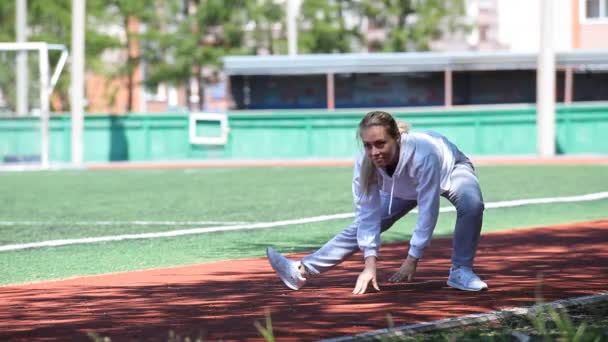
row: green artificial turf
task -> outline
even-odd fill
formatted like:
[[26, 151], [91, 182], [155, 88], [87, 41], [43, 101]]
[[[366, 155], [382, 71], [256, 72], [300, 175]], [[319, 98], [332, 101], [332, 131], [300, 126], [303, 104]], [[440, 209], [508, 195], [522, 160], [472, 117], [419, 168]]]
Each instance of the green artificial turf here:
[[[172, 224], [138, 225], [133, 221], [227, 221], [268, 222], [350, 212], [352, 208], [350, 179], [353, 171], [348, 167], [319, 167], [315, 168], [228, 168], [175, 170], [79, 171], [0, 173], [0, 188], [4, 189], [0, 201], [0, 245], [50, 240], [130, 234], [210, 226], [201, 224], [185, 225]], [[285, 252], [306, 251], [315, 249], [348, 224], [348, 219], [255, 230], [222, 232], [166, 238], [87, 244], [0, 252], [1, 284], [12, 284], [77, 276], [262, 256], [266, 246], [274, 246]], [[486, 203], [519, 199], [578, 195], [608, 191], [608, 166], [494, 166], [477, 168]], [[484, 232], [506, 229], [608, 218], [608, 199], [588, 202], [549, 204], [486, 210], [484, 217]], [[385, 242], [407, 240], [415, 223], [417, 215], [411, 214], [382, 236]], [[446, 236], [452, 233], [455, 213], [442, 213], [434, 236]], [[101, 221], [123, 222], [119, 224], [92, 224]], [[442, 206], [449, 206], [448, 201], [442, 201]]]

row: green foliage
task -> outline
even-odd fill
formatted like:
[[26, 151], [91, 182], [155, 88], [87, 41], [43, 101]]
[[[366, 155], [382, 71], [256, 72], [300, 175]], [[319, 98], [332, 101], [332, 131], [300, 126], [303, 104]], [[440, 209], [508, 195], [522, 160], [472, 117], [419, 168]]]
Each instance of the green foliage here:
[[165, 3], [164, 8], [156, 17], [156, 21], [149, 23], [145, 36], [146, 42], [143, 49], [143, 55], [148, 67], [145, 86], [152, 89], [163, 83], [186, 86], [189, 98], [190, 92], [190, 80], [194, 79], [198, 84], [199, 96], [199, 107], [203, 108], [204, 88], [205, 84], [213, 80], [221, 65], [221, 58], [228, 54], [244, 54], [244, 28], [248, 20], [248, 11], [247, 0], [234, 0], [230, 1], [212, 0], [198, 1], [197, 6], [193, 9], [181, 6], [175, 1]]
[[101, 336], [98, 334], [94, 332], [87, 332], [87, 336], [94, 342], [111, 342], [111, 339], [108, 337]]
[[263, 325], [257, 321], [254, 322], [254, 325], [260, 334], [264, 337], [265, 341], [270, 342], [274, 342], [275, 340], [273, 332], [271, 315], [268, 309], [265, 312], [265, 326], [261, 326]]
[[202, 337], [200, 336], [199, 336], [195, 338], [191, 338], [188, 336], [183, 336], [179, 334], [172, 330], [169, 333], [168, 337], [167, 342], [202, 342], [204, 341]]
[[387, 0], [377, 1], [364, 1], [364, 12], [371, 22], [373, 26], [384, 29], [388, 35], [385, 41], [375, 42], [380, 50], [394, 52], [413, 51], [422, 51], [429, 50], [431, 41], [439, 38], [446, 32], [461, 30], [466, 30], [467, 26], [461, 21], [464, 14], [464, 0], [449, 1], [435, 0]]
[[[204, 340], [201, 336], [195, 337], [197, 338], [192, 338], [188, 336], [183, 336], [176, 332], [171, 329], [168, 334], [167, 342], [203, 342]], [[106, 336], [102, 336], [94, 332], [88, 332], [87, 335], [93, 342], [111, 342], [110, 338]]]
[[[302, 53], [340, 53], [365, 50], [399, 51], [422, 50], [429, 50], [431, 40], [437, 39], [447, 32], [468, 30], [462, 19], [465, 5], [463, 0], [444, 1], [435, 0], [303, 0], [298, 24], [299, 32], [299, 46]], [[367, 42], [365, 26], [385, 31], [386, 39]]]
[[[0, 65], [3, 65], [0, 69], [0, 91], [3, 95], [3, 99], [5, 103], [4, 108], [0, 108], [0, 112], [4, 111], [8, 113], [13, 113], [16, 109], [16, 94], [17, 90], [15, 86], [17, 77], [16, 73], [17, 65], [16, 57], [18, 52], [10, 51], [3, 51], [0, 55]], [[38, 51], [26, 53], [28, 69], [29, 85], [28, 90], [28, 104], [39, 104], [39, 62]], [[59, 56], [50, 52], [51, 59]]]
[[360, 5], [358, 1], [337, 1], [315, 0], [304, 0], [302, 3], [300, 24], [299, 22], [300, 32], [299, 44], [305, 53], [339, 53], [350, 52], [354, 43], [362, 43], [363, 39], [359, 26], [347, 27], [345, 20], [346, 12], [356, 18], [359, 25], [363, 18]]
[[[554, 309], [553, 307], [543, 308], [532, 313], [525, 319], [517, 315], [508, 320], [463, 326], [449, 329], [438, 329], [420, 333], [403, 333], [395, 329], [391, 314], [386, 314], [388, 333], [370, 338], [354, 338], [355, 341], [409, 342], [420, 341], [430, 342], [473, 341], [501, 342], [514, 341], [545, 341], [594, 342], [605, 341], [608, 336], [608, 328], [605, 323], [608, 306], [608, 302], [601, 302], [559, 309]], [[266, 327], [255, 320], [254, 325], [265, 341], [275, 342], [270, 312], [265, 309]], [[199, 337], [193, 340], [188, 337], [183, 337], [170, 330], [168, 342], [202, 342], [203, 338]], [[86, 333], [95, 342], [110, 342], [110, 337], [102, 337], [95, 333]], [[572, 317], [577, 312], [584, 313], [582, 321], [578, 325]]]
[[[86, 35], [86, 68], [104, 76], [108, 79], [126, 79], [125, 86], [131, 92], [135, 85], [134, 73], [142, 60], [146, 63], [145, 87], [153, 89], [162, 83], [185, 87], [189, 98], [191, 80], [198, 82], [199, 98], [204, 99], [204, 85], [215, 81], [223, 56], [262, 53], [286, 53], [285, 4], [270, 0], [188, 0], [106, 0], [88, 0], [87, 4]], [[428, 50], [430, 41], [449, 31], [465, 29], [459, 18], [464, 11], [464, 0], [445, 1], [437, 0], [303, 0], [298, 24], [300, 51], [304, 53], [339, 53], [374, 49], [388, 51]], [[71, 0], [29, 0], [28, 5], [29, 40], [63, 44], [69, 47], [71, 43]], [[0, 41], [15, 41], [14, 23], [15, 1], [0, 1]], [[55, 90], [62, 104], [54, 110], [66, 110], [68, 106], [69, 73], [64, 73]], [[385, 32], [386, 40], [366, 42], [365, 22]], [[111, 61], [103, 61], [101, 57], [107, 51], [130, 51]], [[137, 21], [142, 30], [129, 29], [129, 23]], [[133, 96], [130, 92], [126, 111], [130, 111]], [[113, 32], [116, 28], [127, 34], [122, 38]], [[51, 54], [51, 63], [56, 64], [59, 54]], [[198, 107], [204, 107], [201, 100]]]
[[[37, 41], [62, 44], [70, 49], [71, 43], [71, 0], [57, 0], [53, 1], [39, 0], [28, 0], [27, 5], [27, 11], [28, 41]], [[104, 51], [122, 47], [120, 40], [112, 34], [102, 31], [117, 17], [111, 9], [114, 3], [103, 0], [87, 0], [87, 5], [86, 31], [85, 63], [88, 70], [99, 72], [107, 71], [108, 64], [102, 62], [101, 56]], [[0, 41], [15, 41], [15, 1], [0, 1]], [[68, 92], [70, 79], [69, 73], [64, 70], [55, 89], [55, 93], [61, 101], [60, 107], [53, 110], [67, 110], [69, 105]], [[48, 54], [52, 66], [56, 65], [60, 55], [52, 52]], [[146, 1], [133, 1], [132, 3], [143, 3]], [[30, 70], [38, 70], [35, 64]]]
[[0, 1], [0, 41], [8, 42], [9, 41], [16, 41], [15, 25], [16, 15], [16, 10], [15, 5], [16, 1]]
[[589, 334], [584, 333], [587, 327], [587, 323], [583, 322], [577, 327], [570, 318], [566, 310], [557, 310], [552, 307], [545, 308], [541, 306], [538, 311], [530, 315], [530, 321], [536, 330], [537, 334], [541, 336], [546, 341], [553, 341], [557, 337], [561, 340], [566, 341], [579, 342], [577, 341], [589, 340]]
[[108, 69], [104, 69], [109, 78], [119, 79], [126, 78], [126, 88], [128, 95], [125, 111], [131, 113], [133, 106], [133, 94], [135, 83], [135, 72], [141, 60], [140, 50], [138, 47], [140, 43], [140, 36], [139, 27], [154, 21], [156, 17], [156, 0], [140, 0], [136, 1], [124, 0], [94, 0], [97, 1], [103, 1], [103, 5], [96, 3], [94, 7], [101, 11], [96, 15], [104, 20], [101, 28], [107, 27], [113, 25], [120, 28], [125, 34], [125, 39], [120, 39], [115, 47], [126, 52], [126, 59], [119, 61], [113, 61]]
[[[255, 54], [264, 50], [270, 54], [286, 54], [286, 41], [283, 22], [285, 17], [285, 6], [277, 3], [272, 0], [262, 0], [258, 1], [246, 1], [248, 18], [254, 26], [250, 51], [245, 51]], [[273, 29], [280, 26], [281, 30], [278, 33]]]
[[[36, 42], [38, 41], [51, 43], [64, 44], [69, 50], [71, 35], [71, 0], [59, 0], [50, 2], [42, 0], [31, 0], [26, 3], [28, 7], [27, 12], [28, 18], [27, 22], [28, 28], [28, 35], [27, 40]], [[62, 103], [61, 108], [53, 108], [55, 111], [68, 106], [68, 92], [70, 81], [69, 73], [64, 70], [55, 88], [55, 94], [58, 95]], [[60, 54], [49, 52], [49, 59], [52, 66], [56, 66]], [[38, 70], [37, 66], [28, 70]], [[30, 76], [30, 80], [37, 80]]]
[[527, 316], [515, 316], [503, 320], [463, 326], [449, 329], [440, 329], [419, 333], [402, 333], [398, 331], [390, 331], [393, 327], [389, 324], [389, 334], [373, 339], [387, 342], [406, 341], [486, 341], [490, 342], [513, 341], [565, 341], [572, 342], [585, 341], [594, 342], [605, 341], [608, 336], [608, 328], [606, 324], [606, 312], [608, 301], [557, 309], [550, 307], [543, 307]]

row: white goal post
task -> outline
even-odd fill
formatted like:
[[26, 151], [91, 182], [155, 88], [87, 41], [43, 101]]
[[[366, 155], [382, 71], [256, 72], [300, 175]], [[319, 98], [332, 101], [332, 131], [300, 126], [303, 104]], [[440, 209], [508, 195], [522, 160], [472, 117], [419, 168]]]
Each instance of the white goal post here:
[[[0, 52], [5, 51], [12, 51], [16, 52], [27, 51], [31, 51], [38, 52], [39, 83], [40, 119], [40, 133], [41, 137], [40, 146], [40, 162], [43, 169], [49, 169], [49, 129], [50, 107], [50, 97], [68, 58], [68, 50], [64, 45], [58, 44], [51, 44], [43, 42], [4, 42], [0, 44]], [[61, 54], [56, 65], [52, 68], [49, 61], [49, 51], [59, 51]]]

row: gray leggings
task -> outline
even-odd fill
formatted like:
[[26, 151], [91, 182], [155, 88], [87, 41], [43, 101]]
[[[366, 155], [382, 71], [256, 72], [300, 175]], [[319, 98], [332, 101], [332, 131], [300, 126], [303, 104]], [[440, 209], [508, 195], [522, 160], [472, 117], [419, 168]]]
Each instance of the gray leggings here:
[[[470, 163], [466, 162], [456, 165], [451, 177], [451, 188], [441, 195], [446, 198], [455, 206], [457, 213], [453, 244], [452, 262], [454, 266], [472, 267], [481, 231], [484, 207], [480, 186], [473, 167]], [[302, 263], [306, 268], [309, 274], [314, 275], [324, 272], [339, 264], [359, 249], [357, 241], [357, 227], [353, 222], [318, 250], [302, 259]], [[386, 231], [398, 220], [417, 206], [417, 200], [406, 200], [394, 197], [390, 217], [388, 214], [389, 194], [381, 191], [381, 204], [383, 208], [383, 214], [381, 224], [381, 232]]]

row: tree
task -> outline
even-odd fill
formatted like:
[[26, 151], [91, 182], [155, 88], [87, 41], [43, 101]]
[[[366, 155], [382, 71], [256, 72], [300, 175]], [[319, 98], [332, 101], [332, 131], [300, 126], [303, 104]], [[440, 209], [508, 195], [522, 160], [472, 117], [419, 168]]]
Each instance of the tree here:
[[5, 42], [10, 41], [16, 41], [15, 28], [15, 1], [0, 1], [0, 40]]
[[[257, 54], [264, 51], [269, 54], [286, 53], [286, 41], [284, 32], [285, 6], [277, 3], [273, 0], [261, 0], [257, 1], [247, 1], [247, 15], [250, 23], [254, 25], [252, 39], [250, 39], [253, 43], [253, 54]], [[275, 34], [276, 28], [279, 28], [278, 35]]]
[[[69, 48], [71, 43], [71, 0], [57, 0], [53, 1], [39, 0], [28, 0], [27, 18], [28, 34], [28, 41], [33, 41], [62, 44]], [[107, 49], [119, 46], [117, 39], [107, 34], [98, 32], [97, 27], [102, 20], [97, 19], [105, 6], [105, 0], [87, 0], [87, 17], [86, 38], [86, 62], [87, 68], [99, 71], [103, 67], [100, 58], [101, 53]], [[15, 1], [0, 1], [0, 41], [15, 41]], [[70, 81], [69, 73], [64, 71], [59, 79], [53, 94], [59, 99], [59, 105], [52, 109], [59, 111], [67, 110], [69, 102], [68, 92]], [[59, 53], [49, 52], [50, 65], [55, 65], [58, 61]], [[38, 70], [37, 59], [30, 58], [31, 70]], [[31, 74], [30, 79], [33, 83], [34, 78]], [[30, 97], [38, 95], [30, 93]]]
[[126, 54], [124, 63], [120, 63], [111, 70], [107, 70], [110, 77], [118, 79], [126, 79], [125, 86], [127, 93], [127, 99], [125, 111], [130, 113], [133, 109], [133, 93], [136, 85], [135, 76], [135, 72], [141, 61], [140, 32], [140, 27], [154, 21], [158, 14], [156, 9], [154, 0], [139, 0], [135, 1], [129, 0], [96, 0], [95, 6], [99, 11], [99, 15], [98, 19], [104, 19], [105, 25], [111, 24], [116, 25], [121, 28], [124, 33], [125, 40], [119, 40], [119, 44], [114, 47]]
[[[362, 10], [359, 1], [347, 0], [304, 0], [302, 3], [301, 12], [299, 45], [305, 53], [336, 53], [350, 52], [354, 44], [363, 42], [364, 38], [360, 30], [360, 23], [362, 16]], [[345, 19], [347, 14], [353, 18], [358, 18], [357, 25], [348, 28]]]
[[159, 21], [167, 25], [164, 29], [157, 27], [153, 30], [156, 37], [147, 44], [145, 51], [145, 60], [148, 66], [148, 71], [145, 83], [147, 87], [153, 88], [164, 82], [176, 85], [186, 85], [188, 100], [192, 92], [189, 85], [192, 79], [197, 84], [198, 108], [204, 109], [204, 91], [206, 83], [219, 71], [221, 64], [221, 57], [228, 54], [243, 54], [247, 52], [243, 45], [245, 33], [244, 28], [248, 20], [246, 0], [234, 0], [230, 1], [214, 0], [199, 0], [197, 1], [184, 1], [182, 6], [174, 4], [167, 9], [164, 19]]
[[[28, 0], [28, 26], [30, 34], [29, 40], [63, 44], [70, 50], [72, 26], [71, 0], [58, 0], [50, 2], [43, 0]], [[85, 64], [89, 70], [99, 72], [105, 70], [101, 57], [102, 52], [120, 46], [118, 39], [106, 33], [97, 31], [104, 8], [104, 0], [87, 0], [85, 28], [77, 28], [85, 30], [86, 41], [85, 54]], [[65, 69], [56, 86], [55, 94], [59, 100], [59, 106], [54, 110], [67, 110], [69, 106], [69, 90], [71, 75]], [[56, 65], [59, 54], [50, 54], [49, 58], [52, 65]]]
[[367, 0], [364, 3], [364, 12], [374, 26], [383, 28], [388, 35], [386, 40], [378, 43], [382, 50], [391, 52], [412, 51], [421, 51], [430, 50], [430, 41], [440, 38], [444, 31], [463, 30], [467, 27], [461, 22], [464, 12], [464, 0], [444, 1], [440, 0]]

